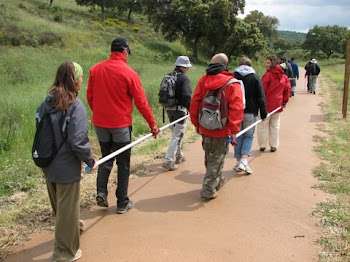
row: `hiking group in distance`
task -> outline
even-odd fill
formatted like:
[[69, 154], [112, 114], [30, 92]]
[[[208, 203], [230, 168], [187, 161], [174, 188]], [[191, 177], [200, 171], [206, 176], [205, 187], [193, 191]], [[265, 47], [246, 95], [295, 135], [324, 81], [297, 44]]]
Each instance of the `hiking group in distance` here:
[[[193, 93], [187, 74], [192, 65], [188, 56], [180, 56], [175, 60], [175, 69], [160, 82], [159, 99], [171, 123], [189, 114], [197, 133], [202, 136], [202, 146], [205, 153], [204, 163], [206, 168], [200, 196], [205, 202], [218, 197], [218, 191], [225, 182], [222, 172], [226, 155], [229, 151], [229, 144], [234, 145], [234, 156], [237, 160], [233, 167], [236, 172], [254, 173], [247, 163], [252, 150], [255, 126], [237, 138], [237, 133], [256, 122], [259, 115], [262, 121], [257, 128], [258, 144], [262, 153], [270, 145], [270, 152], [276, 152], [279, 145], [280, 116], [290, 97], [295, 95], [296, 81], [299, 77], [298, 66], [292, 57], [290, 63], [285, 58], [267, 57], [265, 63], [266, 72], [260, 79], [252, 66], [251, 60], [247, 57], [240, 58], [238, 67], [231, 72], [227, 68], [229, 60], [226, 54], [218, 53], [212, 57], [204, 75], [200, 78]], [[96, 191], [96, 204], [105, 208], [109, 206], [107, 184], [115, 160], [117, 165], [117, 187], [115, 193], [117, 203], [116, 214], [124, 214], [135, 205], [128, 197], [128, 189], [130, 170], [131, 148], [99, 165], [94, 161], [88, 134], [88, 121], [85, 107], [78, 97], [82, 84], [83, 70], [77, 62], [65, 61], [58, 67], [54, 82], [45, 100], [39, 105], [36, 116], [37, 128], [32, 150], [34, 163], [41, 168], [45, 176], [47, 188], [55, 219], [55, 239], [53, 261], [77, 261], [82, 255], [79, 243], [79, 234], [83, 231], [84, 223], [80, 218], [80, 186], [82, 162], [97, 172]], [[160, 132], [154, 118], [138, 74], [126, 64], [128, 56], [132, 54], [128, 41], [123, 38], [115, 38], [111, 44], [111, 52], [109, 58], [91, 67], [86, 97], [92, 113], [92, 120], [100, 146], [102, 158], [130, 144], [132, 140], [132, 112], [134, 104], [148, 124], [155, 139]], [[167, 171], [177, 170], [179, 164], [186, 160], [181, 148], [187, 120], [185, 119], [170, 126], [172, 133], [166, 154], [161, 165]], [[305, 67], [309, 92], [316, 95], [316, 79], [321, 69], [313, 57]], [[274, 109], [279, 109], [274, 114], [270, 114]]]

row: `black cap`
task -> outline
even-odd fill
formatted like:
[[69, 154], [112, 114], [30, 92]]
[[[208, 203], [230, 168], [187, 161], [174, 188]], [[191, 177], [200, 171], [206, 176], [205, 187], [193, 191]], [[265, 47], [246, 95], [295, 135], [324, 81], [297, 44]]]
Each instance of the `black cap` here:
[[126, 39], [122, 38], [117, 38], [113, 40], [111, 46], [111, 51], [114, 52], [112, 51], [117, 51], [121, 52], [126, 48], [128, 49], [128, 53], [131, 54], [131, 52], [129, 46], [129, 45]]

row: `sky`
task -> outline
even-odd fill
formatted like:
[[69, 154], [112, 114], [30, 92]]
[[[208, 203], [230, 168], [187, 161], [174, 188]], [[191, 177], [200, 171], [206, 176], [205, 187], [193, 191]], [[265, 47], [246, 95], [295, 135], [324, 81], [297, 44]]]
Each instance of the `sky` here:
[[323, 26], [331, 25], [329, 26], [337, 25], [350, 28], [350, 0], [246, 0], [246, 3], [244, 11], [244, 15], [240, 15], [241, 19], [252, 11], [255, 10], [261, 11], [265, 16], [274, 16], [279, 20], [280, 24], [277, 30], [286, 30], [306, 33], [316, 25]]

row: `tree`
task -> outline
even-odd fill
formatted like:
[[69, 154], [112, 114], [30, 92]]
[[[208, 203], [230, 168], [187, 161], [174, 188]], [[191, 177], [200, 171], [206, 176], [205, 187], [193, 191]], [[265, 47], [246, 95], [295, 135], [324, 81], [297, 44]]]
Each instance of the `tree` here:
[[76, 2], [78, 5], [85, 6], [92, 6], [96, 5], [100, 7], [101, 7], [101, 20], [104, 21], [105, 19], [105, 14], [106, 8], [115, 8], [117, 3], [117, 0], [76, 0]]
[[247, 23], [240, 19], [239, 19], [236, 24], [233, 31], [229, 36], [225, 44], [225, 51], [229, 57], [234, 56], [240, 56], [245, 55], [249, 57], [255, 57], [257, 53], [266, 48], [267, 42], [264, 37], [255, 23]]
[[322, 51], [327, 57], [328, 60], [334, 52], [344, 53], [344, 46], [342, 43], [343, 36], [349, 31], [346, 27], [341, 27], [337, 25], [331, 26], [320, 26], [316, 25], [316, 26], [308, 31], [305, 41], [303, 45], [303, 48], [310, 51], [311, 55], [315, 55], [318, 51]]
[[150, 21], [154, 23], [156, 31], [161, 31], [167, 40], [172, 41], [182, 39], [185, 45], [192, 50], [194, 59], [198, 60], [198, 47], [201, 42], [205, 41], [209, 43], [214, 50], [224, 43], [223, 39], [227, 36], [227, 33], [234, 24], [234, 16], [237, 15], [239, 10], [243, 10], [245, 0], [151, 0], [143, 2], [145, 11]]
[[141, 5], [140, 0], [118, 0], [117, 3], [117, 8], [120, 10], [128, 10], [128, 21], [132, 20], [131, 19], [131, 16], [132, 12], [137, 11], [141, 11], [142, 9]]
[[265, 38], [269, 38], [269, 39], [277, 35], [277, 28], [279, 24], [279, 20], [276, 17], [266, 16], [261, 12], [257, 10], [254, 10], [249, 13], [243, 20], [247, 23], [256, 23], [260, 31], [264, 36]]

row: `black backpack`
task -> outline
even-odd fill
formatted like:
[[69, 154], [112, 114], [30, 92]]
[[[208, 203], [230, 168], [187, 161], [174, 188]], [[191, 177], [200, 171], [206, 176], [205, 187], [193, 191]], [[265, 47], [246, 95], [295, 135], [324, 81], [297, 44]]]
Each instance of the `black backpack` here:
[[159, 102], [164, 108], [171, 107], [177, 105], [177, 101], [175, 95], [177, 77], [177, 73], [178, 72], [174, 71], [165, 76], [161, 82], [159, 91], [158, 96], [159, 94]]
[[[59, 146], [56, 145], [56, 141], [53, 124], [51, 118], [51, 114], [57, 113], [57, 110], [53, 110], [45, 113], [41, 119], [37, 123], [37, 127], [32, 148], [32, 157], [34, 161], [35, 165], [41, 168], [47, 167], [55, 157], [57, 153], [65, 143], [67, 138], [66, 132], [63, 132], [62, 137], [63, 135], [63, 140]], [[62, 124], [63, 114], [59, 123]]]
[[309, 71], [311, 75], [317, 75], [318, 74], [317, 65], [315, 63], [311, 63], [309, 67]]

